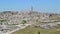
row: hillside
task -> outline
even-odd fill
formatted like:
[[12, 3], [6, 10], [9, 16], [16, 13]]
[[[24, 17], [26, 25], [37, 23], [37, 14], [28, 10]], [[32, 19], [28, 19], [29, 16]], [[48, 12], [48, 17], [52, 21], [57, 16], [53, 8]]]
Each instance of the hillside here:
[[26, 26], [26, 24], [28, 24], [30, 28], [31, 26], [34, 30], [34, 28], [40, 29], [38, 28], [42, 29], [40, 28], [45, 29], [53, 29], [58, 28], [56, 29], [60, 28], [60, 14], [48, 13], [43, 13], [35, 11], [31, 11], [19, 12], [15, 11], [17, 12], [13, 11], [3, 11], [5, 12], [0, 12], [0, 31], [3, 33], [9, 32], [22, 27], [22, 28]]

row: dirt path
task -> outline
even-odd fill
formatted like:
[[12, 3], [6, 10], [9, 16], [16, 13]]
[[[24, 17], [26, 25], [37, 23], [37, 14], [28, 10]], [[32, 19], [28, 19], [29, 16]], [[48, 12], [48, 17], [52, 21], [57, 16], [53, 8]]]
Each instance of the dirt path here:
[[[7, 34], [11, 34], [11, 33], [21, 29], [23, 29], [32, 24], [24, 24], [26, 25], [22, 27], [22, 25], [21, 28], [18, 28], [17, 29], [10, 32], [5, 33]], [[20, 25], [18, 25], [19, 27], [20, 27]]]

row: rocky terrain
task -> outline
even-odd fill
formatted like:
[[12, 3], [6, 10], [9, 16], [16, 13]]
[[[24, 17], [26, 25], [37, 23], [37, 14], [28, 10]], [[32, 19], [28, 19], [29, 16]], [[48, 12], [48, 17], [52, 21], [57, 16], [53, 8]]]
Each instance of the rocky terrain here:
[[[29, 26], [33, 27], [36, 27], [37, 29], [37, 27], [45, 29], [49, 29], [56, 28], [60, 28], [60, 19], [59, 21], [60, 17], [60, 14], [48, 13], [43, 13], [35, 11], [31, 11], [19, 12], [15, 11], [17, 12], [13, 11], [3, 11], [5, 12], [0, 12], [0, 23], [1, 27], [0, 25], [0, 31], [8, 30], [11, 31], [11, 29], [14, 30], [12, 29], [21, 28], [16, 26], [16, 25], [25, 24], [32, 24]], [[2, 28], [2, 26], [3, 26], [3, 27]]]
[[2, 25], [3, 24], [7, 25], [12, 24], [16, 25], [21, 24], [21, 23], [24, 19], [27, 23], [31, 24], [35, 24], [33, 25], [38, 24], [43, 24], [53, 22], [51, 23], [55, 22], [59, 22], [59, 20], [58, 20], [60, 15], [59, 14], [55, 14], [43, 13], [31, 11], [21, 12], [19, 12], [15, 11], [17, 12], [11, 11], [6, 11], [4, 12], [0, 12], [0, 24]]

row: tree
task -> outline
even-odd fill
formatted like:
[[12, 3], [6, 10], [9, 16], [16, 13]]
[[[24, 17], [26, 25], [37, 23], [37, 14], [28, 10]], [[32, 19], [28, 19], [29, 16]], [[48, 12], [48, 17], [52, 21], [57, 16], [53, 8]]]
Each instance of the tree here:
[[40, 32], [37, 33], [40, 34]]
[[26, 20], [22, 20], [22, 24], [24, 24], [28, 22]]

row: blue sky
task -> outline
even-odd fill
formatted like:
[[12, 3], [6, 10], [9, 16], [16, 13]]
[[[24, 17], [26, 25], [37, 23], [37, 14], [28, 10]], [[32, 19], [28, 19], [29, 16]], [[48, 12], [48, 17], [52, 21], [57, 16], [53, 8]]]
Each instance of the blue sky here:
[[41, 12], [51, 12], [60, 13], [60, 0], [0, 0], [0, 11], [5, 11], [9, 10], [12, 11], [21, 11], [22, 9], [25, 10], [29, 10], [31, 7], [32, 6], [35, 8], [33, 9]]

